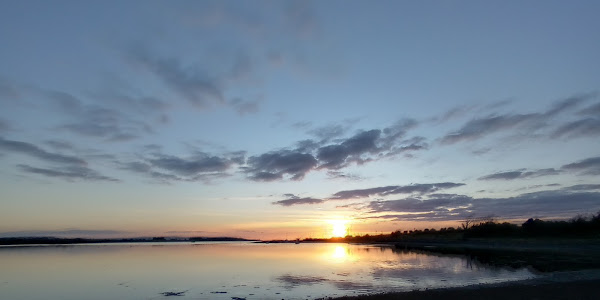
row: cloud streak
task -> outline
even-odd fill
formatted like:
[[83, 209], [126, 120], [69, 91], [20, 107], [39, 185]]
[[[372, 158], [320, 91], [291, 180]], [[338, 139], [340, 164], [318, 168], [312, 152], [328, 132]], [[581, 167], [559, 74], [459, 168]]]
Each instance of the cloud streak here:
[[30, 143], [5, 139], [0, 136], [0, 150], [8, 151], [8, 152], [24, 154], [49, 162], [65, 164], [82, 165], [87, 165], [86, 161], [78, 157], [49, 152], [40, 148], [37, 146]]
[[104, 181], [117, 182], [121, 180], [103, 175], [95, 171], [83, 166], [74, 166], [58, 168], [54, 169], [40, 168], [34, 167], [24, 164], [16, 165], [24, 172], [42, 175], [47, 177], [60, 178], [65, 179], [70, 181], [74, 180], [97, 181]]
[[546, 176], [557, 175], [562, 172], [553, 168], [548, 168], [546, 169], [542, 169], [531, 171], [508, 171], [495, 173], [483, 176], [477, 179], [480, 180], [510, 180], [519, 179], [532, 178]]

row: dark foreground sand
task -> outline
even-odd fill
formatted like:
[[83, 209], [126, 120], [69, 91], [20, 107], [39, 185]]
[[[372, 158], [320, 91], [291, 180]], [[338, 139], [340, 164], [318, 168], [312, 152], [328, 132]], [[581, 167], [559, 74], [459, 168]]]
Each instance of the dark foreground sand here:
[[533, 300], [562, 299], [600, 299], [600, 270], [585, 270], [587, 271], [567, 272], [560, 272], [543, 275], [539, 278], [529, 280], [487, 285], [478, 285], [454, 288], [449, 288], [418, 291], [378, 294], [362, 296], [334, 298], [338, 300], [346, 299], [351, 300], [364, 299], [373, 300], [386, 299], [427, 300], [440, 299], [444, 300], [459, 299], [512, 300], [516, 299]]

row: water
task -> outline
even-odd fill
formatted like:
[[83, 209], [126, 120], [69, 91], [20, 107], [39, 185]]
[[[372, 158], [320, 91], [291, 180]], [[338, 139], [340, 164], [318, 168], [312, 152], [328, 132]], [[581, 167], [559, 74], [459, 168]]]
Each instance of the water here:
[[[487, 267], [465, 257], [434, 255], [402, 251], [387, 247], [339, 244], [263, 244], [234, 242], [227, 243], [102, 244], [23, 247], [0, 247], [0, 299], [54, 300], [86, 299], [311, 299], [328, 296], [354, 295], [393, 290], [397, 291], [487, 283], [530, 278], [535, 276], [527, 270], [512, 270]], [[168, 293], [181, 293], [178, 297], [168, 296]]]

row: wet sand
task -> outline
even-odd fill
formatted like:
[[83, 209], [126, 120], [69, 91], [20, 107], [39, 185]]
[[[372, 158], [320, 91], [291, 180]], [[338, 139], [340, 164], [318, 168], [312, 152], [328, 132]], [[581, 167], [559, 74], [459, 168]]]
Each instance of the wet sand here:
[[431, 300], [438, 299], [442, 300], [459, 299], [474, 299], [509, 300], [520, 299], [526, 300], [569, 299], [599, 299], [600, 295], [600, 270], [584, 270], [586, 271], [563, 272], [559, 272], [541, 275], [539, 278], [521, 281], [517, 281], [486, 285], [477, 285], [453, 288], [449, 288], [404, 292], [397, 292], [349, 297], [331, 298], [338, 300], [356, 300], [360, 299], [371, 300], [387, 300], [392, 299], [413, 300]]

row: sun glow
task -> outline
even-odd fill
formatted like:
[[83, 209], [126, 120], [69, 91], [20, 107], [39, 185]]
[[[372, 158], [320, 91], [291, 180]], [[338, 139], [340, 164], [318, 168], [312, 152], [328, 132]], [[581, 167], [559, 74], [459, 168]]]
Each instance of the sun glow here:
[[329, 221], [332, 226], [331, 233], [332, 237], [345, 237], [348, 233], [348, 227], [347, 225], [349, 221], [345, 220], [331, 220]]

